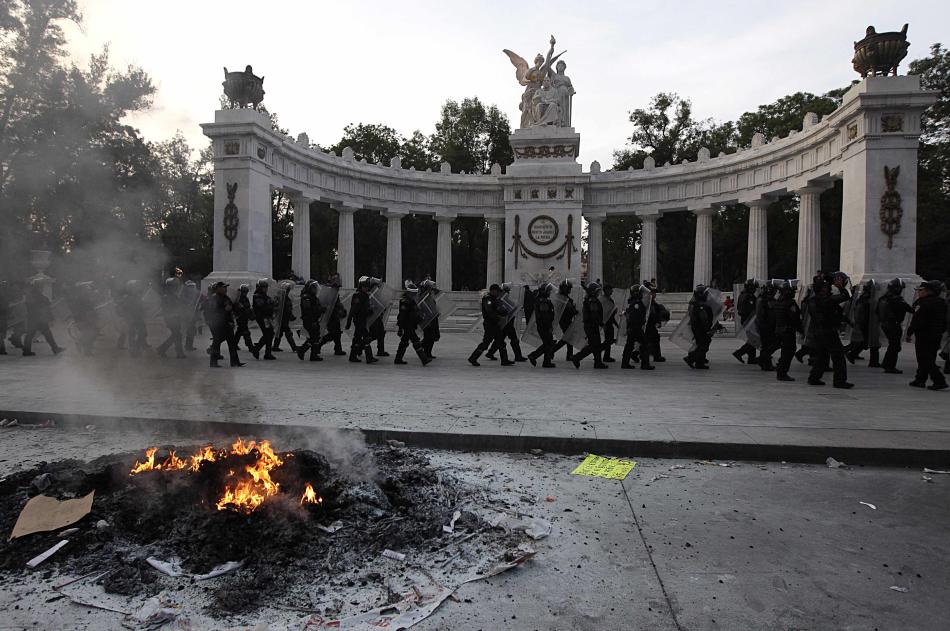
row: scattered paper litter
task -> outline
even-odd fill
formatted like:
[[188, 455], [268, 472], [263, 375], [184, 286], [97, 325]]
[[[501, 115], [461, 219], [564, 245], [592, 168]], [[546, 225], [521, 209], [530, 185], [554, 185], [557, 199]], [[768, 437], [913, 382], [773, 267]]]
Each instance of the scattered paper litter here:
[[680, 469], [684, 469], [687, 467], [684, 465], [679, 464], [675, 464], [671, 466], [670, 466], [669, 470], [671, 471]]
[[905, 587], [901, 587], [896, 585], [893, 585], [888, 588], [891, 590], [902, 593], [906, 593], [910, 590], [909, 589]]
[[456, 521], [461, 517], [461, 512], [457, 510], [453, 514], [452, 518], [449, 524], [442, 526], [443, 532], [448, 533], [454, 533], [454, 529]]
[[552, 523], [540, 518], [535, 517], [529, 519], [529, 524], [525, 529], [525, 534], [526, 534], [533, 539], [538, 540], [548, 536], [552, 530]]
[[382, 556], [391, 559], [398, 561], [404, 561], [406, 557], [405, 553], [400, 553], [389, 549], [385, 549], [382, 553]]
[[923, 475], [922, 476], [922, 480], [925, 482], [933, 483], [933, 479], [931, 476]]
[[26, 565], [31, 568], [35, 568], [36, 567], [55, 553], [63, 547], [68, 544], [69, 540], [62, 540], [51, 548], [47, 550], [39, 555], [28, 561]]
[[33, 533], [53, 531], [71, 525], [86, 516], [91, 510], [94, 495], [94, 491], [81, 498], [61, 501], [44, 495], [36, 495], [28, 501], [20, 513], [10, 536], [10, 540]]
[[185, 574], [180, 563], [180, 559], [174, 557], [167, 562], [151, 557], [147, 557], [146, 561], [151, 567], [164, 574], [171, 577], [179, 577]]
[[935, 474], [945, 474], [950, 475], [950, 471], [940, 470], [935, 470], [928, 468], [924, 468], [923, 471], [924, 473]]
[[835, 469], [839, 468], [846, 467], [845, 463], [838, 461], [832, 457], [828, 457], [826, 460], [826, 464], [828, 468], [832, 468]]
[[328, 526], [325, 526], [318, 523], [316, 527], [320, 530], [327, 533], [332, 534], [343, 528], [345, 526], [341, 520], [337, 520], [332, 523]]
[[579, 475], [609, 479], [624, 480], [632, 469], [636, 466], [636, 462], [632, 461], [610, 458], [589, 454], [582, 463], [577, 466], [571, 473], [571, 475]]
[[148, 599], [143, 603], [142, 607], [130, 615], [131, 620], [142, 625], [140, 628], [151, 629], [155, 629], [174, 621], [178, 618], [182, 611], [181, 605], [171, 600], [163, 591], [156, 596]]
[[859, 503], [864, 505], [867, 506], [873, 510], [876, 510], [877, 508], [875, 505], [867, 502], [861, 501], [859, 501]]
[[211, 579], [233, 571], [240, 568], [242, 566], [242, 562], [238, 561], [230, 561], [220, 565], [216, 566], [209, 573], [198, 575], [194, 575], [193, 577], [195, 581], [201, 581]]

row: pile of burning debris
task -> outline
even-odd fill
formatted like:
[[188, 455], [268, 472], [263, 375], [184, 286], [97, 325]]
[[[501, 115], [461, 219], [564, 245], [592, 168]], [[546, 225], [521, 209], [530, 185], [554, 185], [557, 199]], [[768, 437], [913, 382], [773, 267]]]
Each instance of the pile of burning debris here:
[[[519, 563], [532, 555], [525, 542], [545, 535], [550, 525], [495, 505], [484, 490], [433, 469], [425, 455], [403, 448], [373, 447], [370, 462], [361, 476], [331, 465], [324, 456], [309, 450], [278, 452], [269, 441], [238, 440], [225, 449], [207, 445], [185, 450], [151, 447], [142, 455], [114, 455], [88, 462], [59, 461], [12, 475], [0, 482], [0, 528], [8, 534], [30, 498], [42, 494], [60, 500], [93, 496], [90, 513], [68, 527], [0, 541], [0, 575], [15, 581], [36, 556], [68, 539], [39, 568], [70, 576], [89, 576], [108, 593], [147, 598], [170, 588], [183, 577], [188, 584], [215, 576], [213, 589], [204, 590], [203, 612], [218, 617], [281, 608], [331, 617], [393, 604], [412, 582], [395, 576], [418, 570], [434, 584], [450, 584], [449, 574], [482, 576], [496, 571], [499, 560]], [[378, 582], [375, 599], [354, 599], [353, 589]]]

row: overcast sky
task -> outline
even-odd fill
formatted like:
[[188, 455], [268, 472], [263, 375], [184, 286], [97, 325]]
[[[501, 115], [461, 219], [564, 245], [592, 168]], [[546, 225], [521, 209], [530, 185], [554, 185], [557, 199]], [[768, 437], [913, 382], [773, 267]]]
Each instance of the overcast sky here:
[[910, 52], [900, 71], [913, 59], [925, 56], [932, 42], [950, 43], [950, 2], [854, 0], [776, 2], [536, 1], [358, 1], [80, 0], [85, 19], [81, 32], [70, 28], [71, 52], [80, 60], [109, 43], [114, 65], [136, 64], [147, 70], [159, 89], [153, 110], [132, 120], [149, 140], [163, 140], [180, 130], [195, 148], [205, 144], [198, 124], [211, 121], [222, 90], [223, 66], [238, 71], [248, 64], [265, 77], [265, 104], [294, 136], [303, 130], [324, 147], [337, 141], [348, 123], [383, 123], [408, 136], [415, 128], [431, 134], [443, 101], [473, 96], [503, 109], [516, 128], [521, 90], [502, 48], [509, 48], [527, 59], [546, 50], [549, 36], [555, 34], [575, 88], [573, 125], [581, 135], [581, 160], [586, 166], [596, 159], [606, 168], [629, 134], [628, 111], [645, 105], [657, 91], [674, 91], [693, 100], [695, 116], [727, 120], [798, 90], [819, 93], [845, 85], [857, 76], [849, 66], [854, 43], [871, 23], [880, 31], [896, 30], [909, 21]]

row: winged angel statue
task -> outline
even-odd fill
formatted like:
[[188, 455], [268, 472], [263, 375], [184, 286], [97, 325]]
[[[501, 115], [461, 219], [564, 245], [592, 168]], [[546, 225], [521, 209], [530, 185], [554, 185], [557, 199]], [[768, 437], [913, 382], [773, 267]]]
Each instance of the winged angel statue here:
[[[566, 63], [559, 59], [566, 51], [554, 55], [555, 38], [552, 34], [550, 41], [550, 47], [546, 56], [536, 55], [533, 66], [529, 66], [527, 61], [509, 49], [503, 50], [515, 67], [517, 81], [525, 88], [519, 108], [521, 112], [521, 128], [549, 125], [563, 127], [570, 127], [572, 98], [575, 93], [571, 80], [565, 75]], [[553, 71], [551, 65], [557, 62]]]

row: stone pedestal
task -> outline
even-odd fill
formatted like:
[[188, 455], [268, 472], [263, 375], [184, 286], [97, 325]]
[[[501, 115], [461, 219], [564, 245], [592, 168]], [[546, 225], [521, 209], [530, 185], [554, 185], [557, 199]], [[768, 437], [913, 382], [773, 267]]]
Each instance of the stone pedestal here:
[[548, 126], [517, 129], [509, 138], [514, 156], [514, 163], [507, 168], [507, 175], [520, 177], [541, 176], [546, 177], [580, 175], [583, 169], [578, 161], [580, 136], [574, 129]]

